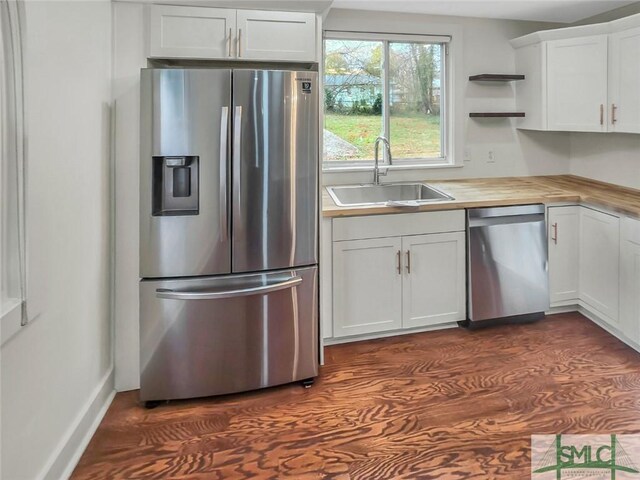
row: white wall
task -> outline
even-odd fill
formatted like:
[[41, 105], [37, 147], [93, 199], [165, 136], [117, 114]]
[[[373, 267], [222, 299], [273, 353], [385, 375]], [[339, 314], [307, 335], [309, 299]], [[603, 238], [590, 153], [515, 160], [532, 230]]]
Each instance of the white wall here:
[[28, 161], [28, 212], [31, 289], [28, 296], [37, 307], [39, 315], [1, 347], [2, 478], [10, 480], [65, 477], [65, 470], [81, 449], [93, 424], [113, 389], [111, 341], [112, 330], [109, 311], [110, 253], [110, 136], [111, 6], [109, 1], [30, 2], [26, 2], [26, 74]]
[[120, 391], [139, 388], [139, 308], [138, 291], [139, 269], [139, 169], [140, 144], [139, 137], [140, 115], [139, 111], [140, 69], [146, 66], [145, 44], [145, 6], [133, 3], [114, 3], [114, 68], [113, 89], [115, 112], [116, 218], [115, 319], [115, 345], [116, 389]]
[[572, 133], [570, 137], [571, 153], [570, 171], [572, 174], [633, 188], [640, 189], [640, 134], [618, 134]]
[[[385, 180], [408, 179], [430, 179], [552, 174], [569, 173], [569, 134], [523, 131], [516, 130], [517, 119], [470, 119], [467, 114], [474, 111], [515, 111], [515, 92], [513, 83], [490, 85], [468, 82], [469, 75], [481, 73], [515, 73], [515, 54], [508, 40], [539, 30], [559, 27], [557, 24], [472, 18], [400, 14], [332, 9], [325, 20], [325, 29], [333, 30], [429, 34], [444, 24], [461, 32], [463, 39], [463, 49], [455, 53], [462, 56], [460, 71], [456, 72], [456, 100], [462, 102], [461, 114], [455, 120], [454, 134], [457, 139], [455, 155], [470, 158], [462, 168], [448, 168], [421, 170], [408, 173], [391, 172]], [[370, 181], [371, 173], [329, 174], [324, 176], [325, 184]], [[489, 150], [494, 151], [495, 163], [487, 163]]]

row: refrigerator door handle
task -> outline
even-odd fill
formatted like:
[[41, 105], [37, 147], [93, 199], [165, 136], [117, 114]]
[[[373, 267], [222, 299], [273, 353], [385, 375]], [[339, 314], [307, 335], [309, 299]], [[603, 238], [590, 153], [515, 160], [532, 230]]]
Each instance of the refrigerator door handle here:
[[228, 136], [228, 125], [229, 107], [224, 106], [221, 110], [220, 143], [220, 183], [219, 187], [220, 203], [220, 225], [222, 241], [227, 241], [228, 237], [228, 223], [227, 187], [228, 181], [227, 176]]
[[233, 153], [235, 161], [239, 161], [240, 157], [241, 139], [241, 132], [242, 110], [242, 106], [236, 106], [235, 108], [233, 132], [234, 133], [233, 146]]
[[156, 289], [156, 298], [182, 300], [213, 300], [265, 294], [281, 290], [293, 288], [301, 284], [303, 279], [299, 276], [293, 276], [283, 281], [273, 284], [264, 285], [253, 287], [237, 289], [209, 291], [204, 290], [188, 291], [179, 291], [167, 289]]

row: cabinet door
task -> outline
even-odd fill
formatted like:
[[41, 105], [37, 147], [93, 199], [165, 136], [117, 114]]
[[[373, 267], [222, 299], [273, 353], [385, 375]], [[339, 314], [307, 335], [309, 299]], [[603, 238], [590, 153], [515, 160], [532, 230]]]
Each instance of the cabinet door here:
[[333, 246], [333, 267], [334, 337], [373, 333], [401, 328], [402, 288], [402, 280], [400, 260], [401, 252], [401, 237], [335, 242]]
[[229, 58], [235, 55], [233, 39], [236, 29], [236, 10], [202, 7], [173, 6], [165, 5], [151, 5], [150, 10], [150, 57], [173, 58], [218, 59]]
[[609, 100], [610, 104], [609, 111], [609, 130], [617, 132], [640, 133], [640, 27], [611, 34], [609, 38]]
[[549, 130], [594, 132], [607, 131], [607, 34], [586, 37], [549, 41], [547, 45], [547, 98], [548, 126]]
[[550, 290], [550, 298], [551, 306], [558, 306], [577, 303], [579, 296], [579, 228], [580, 206], [563, 206], [561, 207], [549, 207], [548, 212], [549, 276]]
[[311, 13], [281, 12], [265, 11], [237, 10], [237, 20], [238, 58], [248, 60], [297, 61], [316, 61], [316, 47], [315, 14]]
[[607, 214], [581, 206], [580, 231], [580, 299], [598, 312], [603, 319], [616, 326], [618, 320], [619, 306], [619, 217]]
[[626, 218], [622, 222], [622, 246], [620, 266], [621, 270], [620, 275], [621, 280], [620, 311], [620, 317], [619, 328], [623, 334], [636, 343], [640, 344], [640, 221]]
[[466, 316], [465, 283], [465, 232], [448, 233], [403, 237], [402, 241], [404, 262], [403, 295], [403, 328], [417, 327], [464, 320]]

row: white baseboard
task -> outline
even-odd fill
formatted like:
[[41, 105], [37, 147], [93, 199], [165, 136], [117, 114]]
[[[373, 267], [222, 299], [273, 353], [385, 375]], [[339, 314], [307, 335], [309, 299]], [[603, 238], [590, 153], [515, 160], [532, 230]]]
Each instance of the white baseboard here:
[[114, 368], [111, 366], [94, 390], [92, 394], [65, 433], [38, 478], [42, 480], [67, 480], [70, 476], [108, 409], [115, 395], [114, 382]]

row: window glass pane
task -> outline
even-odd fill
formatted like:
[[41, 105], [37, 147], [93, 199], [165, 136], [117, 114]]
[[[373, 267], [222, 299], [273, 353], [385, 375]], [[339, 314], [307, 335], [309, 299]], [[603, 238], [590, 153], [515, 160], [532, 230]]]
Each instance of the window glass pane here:
[[382, 69], [384, 45], [379, 41], [325, 40], [325, 53], [324, 90], [325, 95], [324, 146], [324, 160], [328, 162], [343, 161], [372, 160], [375, 138], [384, 132], [382, 115], [383, 93], [383, 74]]
[[390, 109], [389, 126], [390, 142], [394, 158], [425, 158], [442, 157], [441, 136], [441, 106], [442, 44], [402, 43], [389, 43], [389, 97]]

